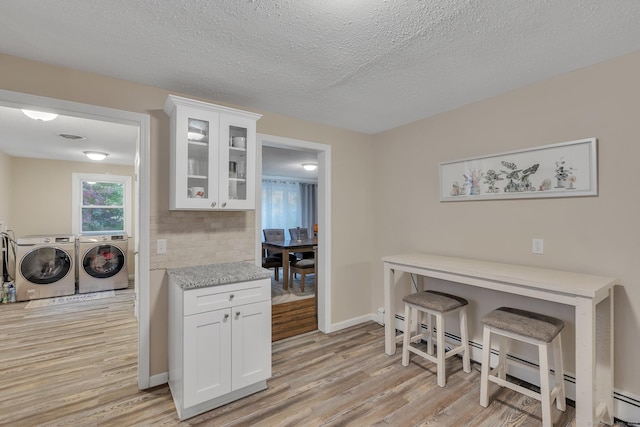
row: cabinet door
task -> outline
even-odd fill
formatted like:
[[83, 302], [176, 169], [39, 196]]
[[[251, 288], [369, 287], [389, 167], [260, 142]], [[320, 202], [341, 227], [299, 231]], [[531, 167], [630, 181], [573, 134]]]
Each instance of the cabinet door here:
[[218, 113], [185, 106], [177, 106], [175, 115], [174, 134], [171, 139], [174, 144], [172, 148], [175, 175], [174, 182], [174, 194], [175, 202], [173, 208], [198, 209], [208, 209], [215, 208], [219, 197], [217, 174], [219, 159], [219, 117]]
[[232, 338], [232, 381], [234, 390], [268, 379], [271, 375], [271, 301], [266, 301], [258, 303], [249, 304], [232, 308], [233, 325]]
[[223, 309], [184, 317], [184, 406], [189, 407], [213, 399], [230, 392], [232, 388], [231, 373], [229, 369], [231, 362], [231, 309]]
[[233, 209], [248, 210], [255, 209], [255, 190], [256, 148], [256, 120], [224, 114], [220, 114], [220, 148], [219, 159], [220, 163], [219, 186], [219, 201], [221, 209]]

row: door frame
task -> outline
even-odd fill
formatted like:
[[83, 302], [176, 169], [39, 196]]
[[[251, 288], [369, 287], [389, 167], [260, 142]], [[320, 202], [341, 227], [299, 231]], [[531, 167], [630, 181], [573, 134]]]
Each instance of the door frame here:
[[42, 109], [65, 115], [102, 121], [130, 125], [138, 127], [139, 131], [134, 164], [135, 179], [134, 184], [134, 231], [135, 245], [134, 252], [135, 274], [134, 280], [135, 296], [135, 312], [138, 322], [138, 387], [142, 390], [150, 387], [150, 357], [149, 343], [150, 315], [149, 308], [150, 296], [149, 292], [150, 270], [149, 220], [150, 216], [150, 116], [145, 114], [46, 97], [5, 90], [0, 89], [0, 105], [13, 108]]
[[318, 329], [325, 333], [331, 332], [331, 197], [331, 146], [326, 144], [258, 133], [257, 138], [256, 208], [255, 223], [256, 246], [255, 255], [257, 266], [262, 258], [262, 233], [261, 229], [262, 201], [262, 147], [264, 146], [313, 152], [317, 155], [318, 161], [318, 252], [316, 281], [317, 285]]

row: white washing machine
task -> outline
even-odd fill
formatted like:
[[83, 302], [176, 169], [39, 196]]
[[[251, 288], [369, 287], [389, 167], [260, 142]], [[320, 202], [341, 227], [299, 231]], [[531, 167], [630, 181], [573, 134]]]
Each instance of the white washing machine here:
[[78, 266], [77, 273], [79, 293], [85, 293], [128, 288], [128, 264], [127, 260], [128, 246], [128, 236], [124, 234], [115, 234], [113, 235], [83, 235], [78, 238]]
[[75, 294], [75, 251], [76, 247], [75, 236], [71, 235], [50, 235], [48, 236], [26, 236], [18, 239], [15, 246], [16, 252], [14, 277], [16, 290], [16, 300], [21, 301], [70, 295]]

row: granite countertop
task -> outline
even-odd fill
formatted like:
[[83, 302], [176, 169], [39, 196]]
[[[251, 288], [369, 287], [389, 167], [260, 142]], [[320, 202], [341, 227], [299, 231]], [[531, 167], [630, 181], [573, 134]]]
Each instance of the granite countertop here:
[[167, 269], [167, 272], [177, 285], [184, 289], [191, 289], [215, 286], [233, 283], [242, 282], [267, 278], [271, 277], [271, 271], [247, 262], [234, 262], [232, 263], [215, 264], [196, 266]]

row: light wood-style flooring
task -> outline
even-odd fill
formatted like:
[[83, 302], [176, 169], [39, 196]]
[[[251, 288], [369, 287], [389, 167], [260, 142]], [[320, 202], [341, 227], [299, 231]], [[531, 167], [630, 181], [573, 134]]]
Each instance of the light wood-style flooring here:
[[[273, 343], [273, 375], [266, 390], [183, 422], [178, 421], [169, 390], [166, 385], [143, 391], [137, 389], [136, 353], [137, 349], [137, 327], [133, 312], [133, 290], [117, 291], [116, 298], [49, 307], [25, 309], [25, 303], [0, 305], [0, 426], [349, 426], [387, 425], [392, 426], [540, 426], [540, 408], [538, 403], [509, 390], [500, 390], [487, 410], [479, 406], [479, 371], [473, 368], [470, 374], [462, 372], [460, 359], [448, 359], [448, 383], [444, 389], [437, 386], [434, 366], [425, 362], [411, 363], [409, 367], [402, 367], [399, 353], [391, 357], [384, 355], [383, 326], [370, 322], [327, 335], [316, 331]], [[566, 413], [552, 412], [557, 426], [573, 425], [574, 408], [569, 407]]]

